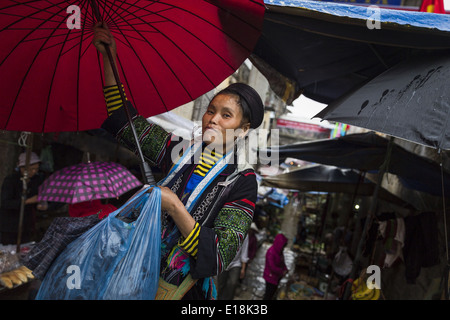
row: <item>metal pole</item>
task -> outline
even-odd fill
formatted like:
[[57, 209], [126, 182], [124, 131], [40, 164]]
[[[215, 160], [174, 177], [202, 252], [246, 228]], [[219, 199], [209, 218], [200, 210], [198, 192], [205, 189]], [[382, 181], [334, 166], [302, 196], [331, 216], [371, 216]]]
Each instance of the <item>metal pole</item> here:
[[29, 169], [29, 165], [31, 156], [31, 152], [33, 141], [33, 134], [28, 132], [26, 133], [30, 138], [30, 143], [28, 144], [25, 138], [26, 155], [25, 164], [25, 168], [23, 177], [21, 178], [22, 182], [22, 187], [21, 204], [20, 208], [19, 215], [18, 234], [17, 239], [16, 253], [19, 254], [20, 250], [22, 234], [23, 224], [24, 215], [25, 203], [27, 196], [27, 186], [29, 178], [28, 179]]
[[[382, 180], [384, 175], [387, 170], [389, 164], [393, 146], [393, 137], [391, 137], [388, 144], [386, 156], [384, 161], [380, 168], [379, 173], [377, 179], [377, 183], [375, 187], [374, 193], [369, 211], [367, 212], [366, 219], [359, 244], [357, 250], [350, 275], [350, 279], [355, 279], [360, 263], [364, 246], [365, 246], [367, 234], [368, 234], [371, 223], [375, 214], [377, 203], [378, 194], [381, 187]], [[343, 300], [347, 300], [350, 296], [351, 292], [352, 283], [347, 282], [344, 290]]]
[[[111, 66], [116, 82], [118, 86], [119, 92], [126, 112], [127, 118], [135, 140], [139, 158], [140, 158], [141, 172], [143, 177], [146, 184], [154, 185], [155, 181], [149, 165], [145, 160], [140, 146], [139, 141], [135, 127], [133, 123], [130, 111], [125, 96], [120, 79], [109, 45], [104, 44]], [[100, 14], [99, 9], [95, 0], [91, 0], [90, 4], [93, 10], [93, 12], [98, 22], [102, 22], [102, 18]]]
[[443, 206], [443, 216], [444, 232], [446, 260], [446, 265], [444, 271], [445, 274], [444, 279], [446, 279], [445, 283], [442, 284], [445, 286], [444, 297], [447, 300], [449, 300], [449, 291], [450, 285], [449, 280], [450, 282], [449, 275], [450, 270], [449, 249], [448, 244], [447, 223], [447, 219], [446, 204], [444, 180], [443, 161], [441, 150], [439, 147], [438, 154], [440, 158], [441, 181], [442, 194]]

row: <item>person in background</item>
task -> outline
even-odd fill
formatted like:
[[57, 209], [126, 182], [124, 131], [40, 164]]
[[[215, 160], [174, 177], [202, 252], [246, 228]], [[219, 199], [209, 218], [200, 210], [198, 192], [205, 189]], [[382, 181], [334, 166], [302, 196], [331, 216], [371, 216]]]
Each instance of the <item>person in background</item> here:
[[266, 254], [265, 268], [264, 269], [263, 277], [266, 283], [265, 294], [264, 292], [263, 300], [273, 300], [280, 281], [283, 277], [287, 274], [288, 270], [284, 260], [284, 256], [283, 251], [287, 243], [287, 238], [283, 234], [279, 233], [276, 236], [272, 245], [268, 250]]
[[248, 256], [249, 260], [248, 263], [250, 263], [255, 257], [257, 252], [258, 246], [258, 240], [256, 236], [259, 232], [258, 228], [254, 222], [253, 221], [248, 232]]
[[[0, 233], [1, 237], [0, 241], [3, 245], [12, 244], [17, 244], [21, 202], [22, 202], [23, 178], [25, 170], [26, 153], [20, 153], [18, 160], [18, 170], [5, 178], [2, 185], [1, 194], [0, 219]], [[34, 240], [36, 213], [35, 209], [42, 210], [46, 210], [46, 207], [41, 207], [37, 198], [38, 192], [38, 188], [44, 180], [44, 176], [39, 173], [39, 169], [41, 160], [37, 154], [32, 151], [28, 169], [28, 179], [23, 219], [21, 239], [21, 243], [26, 243]]]
[[249, 260], [248, 253], [249, 237], [247, 236], [244, 241], [240, 249], [233, 260], [229, 265], [227, 269], [218, 276], [218, 296], [219, 300], [231, 300], [234, 298], [236, 290], [239, 284], [239, 280], [242, 280], [245, 276], [247, 264]]

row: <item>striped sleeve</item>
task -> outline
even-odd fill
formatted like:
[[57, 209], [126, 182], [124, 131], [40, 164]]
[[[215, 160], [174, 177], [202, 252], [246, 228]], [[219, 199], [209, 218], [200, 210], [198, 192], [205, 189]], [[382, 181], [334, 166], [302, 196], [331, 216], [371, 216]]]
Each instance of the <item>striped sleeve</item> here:
[[[120, 94], [119, 89], [117, 85], [112, 85], [114, 86], [104, 86], [103, 91], [107, 107], [108, 115], [110, 116], [113, 112], [117, 110], [123, 106], [123, 103]], [[126, 101], [127, 100], [126, 95], [124, 92], [125, 96]], [[122, 84], [122, 88], [124, 89], [124, 87]]]
[[200, 225], [197, 221], [194, 227], [194, 228], [185, 240], [181, 239], [179, 241], [179, 245], [184, 251], [188, 253], [195, 258], [197, 254], [198, 250], [198, 246], [200, 230], [201, 229]]

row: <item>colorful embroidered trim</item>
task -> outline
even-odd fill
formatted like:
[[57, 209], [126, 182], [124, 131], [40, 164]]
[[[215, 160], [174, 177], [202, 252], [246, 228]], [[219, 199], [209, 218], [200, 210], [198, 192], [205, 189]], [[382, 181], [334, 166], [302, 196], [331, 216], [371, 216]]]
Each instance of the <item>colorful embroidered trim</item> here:
[[183, 281], [179, 286], [174, 285], [167, 282], [161, 278], [159, 280], [159, 284], [155, 298], [155, 300], [179, 300], [191, 289], [198, 279], [192, 279], [190, 273]]

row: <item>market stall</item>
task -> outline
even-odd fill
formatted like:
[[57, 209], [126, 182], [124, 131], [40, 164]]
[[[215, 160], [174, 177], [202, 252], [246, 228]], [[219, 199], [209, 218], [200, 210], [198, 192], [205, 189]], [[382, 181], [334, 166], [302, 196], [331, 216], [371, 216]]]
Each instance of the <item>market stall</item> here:
[[15, 252], [16, 246], [14, 245], [0, 245], [0, 299], [11, 299], [14, 297], [19, 297], [22, 299], [28, 299], [29, 290], [35, 278], [31, 270], [24, 266], [22, 260], [23, 258], [30, 250], [33, 247], [34, 243], [26, 243], [21, 245], [21, 249], [19, 253]]

